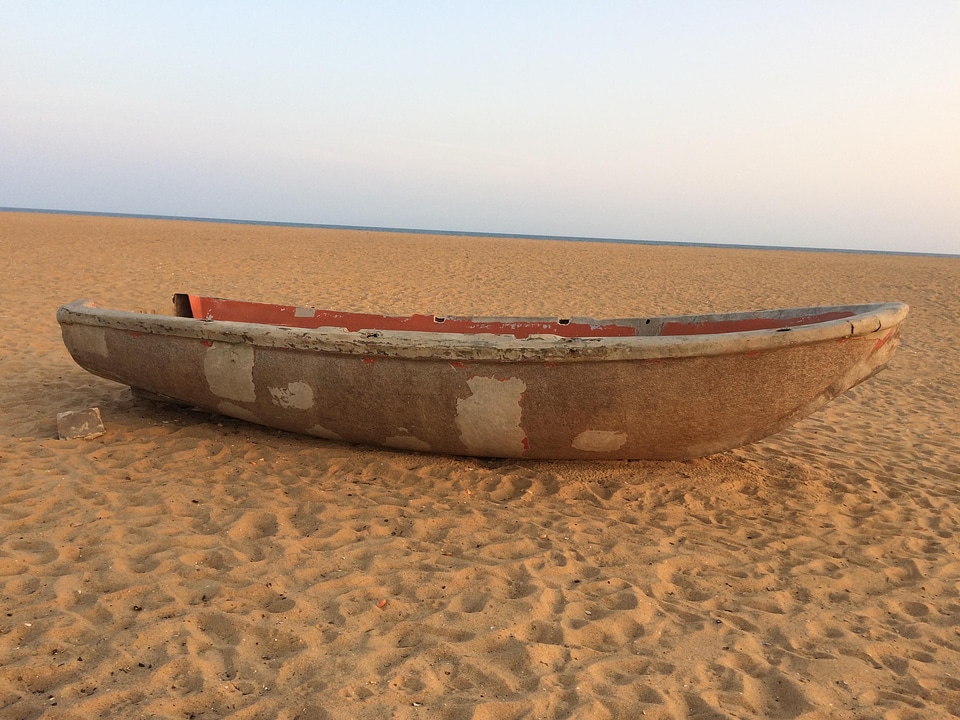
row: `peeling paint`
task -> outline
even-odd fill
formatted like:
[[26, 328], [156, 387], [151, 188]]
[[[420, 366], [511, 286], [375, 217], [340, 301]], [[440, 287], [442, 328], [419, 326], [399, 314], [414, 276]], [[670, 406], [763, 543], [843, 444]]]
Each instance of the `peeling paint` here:
[[106, 332], [105, 328], [97, 326], [71, 325], [69, 329], [74, 347], [81, 352], [106, 358], [109, 357], [109, 353], [106, 341]]
[[397, 435], [385, 439], [384, 444], [388, 447], [405, 450], [424, 452], [429, 452], [431, 449], [430, 445], [424, 441], [412, 435]]
[[205, 352], [203, 361], [205, 378], [210, 389], [218, 397], [241, 402], [256, 402], [256, 392], [253, 378], [254, 356], [254, 348], [249, 345], [217, 342]]
[[286, 388], [280, 387], [270, 387], [269, 391], [274, 404], [284, 408], [289, 408], [303, 410], [311, 409], [314, 403], [313, 390], [308, 384], [301, 382], [290, 382]]
[[605, 430], [586, 430], [577, 435], [572, 442], [572, 446], [576, 449], [591, 452], [612, 452], [621, 448], [627, 442], [627, 436], [624, 432]]
[[896, 330], [892, 329], [876, 342], [873, 349], [874, 351], [878, 350], [886, 344], [890, 338], [894, 335], [895, 331]]
[[520, 424], [522, 414], [521, 401], [526, 385], [520, 378], [514, 377], [505, 380], [489, 377], [475, 376], [466, 381], [473, 395], [457, 399], [456, 420], [461, 440], [471, 454], [507, 457], [520, 457], [525, 449], [526, 434]]

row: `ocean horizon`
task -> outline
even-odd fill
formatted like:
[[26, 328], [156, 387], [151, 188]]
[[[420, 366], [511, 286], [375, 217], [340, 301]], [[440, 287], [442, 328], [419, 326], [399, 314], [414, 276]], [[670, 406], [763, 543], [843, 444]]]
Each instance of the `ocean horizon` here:
[[498, 238], [640, 245], [651, 246], [692, 247], [782, 251], [936, 257], [955, 258], [960, 257], [960, 253], [943, 253], [908, 251], [746, 244], [716, 242], [670, 241], [643, 239], [493, 232], [333, 224], [187, 216], [97, 211], [10, 207], [0, 206], [0, 212], [20, 212], [46, 214], [196, 222], [277, 227], [327, 229], [448, 236]]

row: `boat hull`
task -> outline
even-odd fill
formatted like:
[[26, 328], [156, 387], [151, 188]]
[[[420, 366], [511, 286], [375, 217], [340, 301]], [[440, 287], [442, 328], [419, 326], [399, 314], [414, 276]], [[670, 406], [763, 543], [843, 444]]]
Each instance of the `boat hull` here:
[[699, 336], [590, 339], [472, 337], [440, 334], [312, 330], [123, 313], [78, 302], [62, 307], [58, 314], [66, 347], [79, 365], [96, 375], [217, 413], [276, 428], [332, 440], [407, 450], [457, 455], [541, 459], [689, 459], [738, 447], [782, 430], [881, 369], [895, 352], [906, 305], [882, 304], [864, 321], [862, 315], [784, 332], [762, 331]]

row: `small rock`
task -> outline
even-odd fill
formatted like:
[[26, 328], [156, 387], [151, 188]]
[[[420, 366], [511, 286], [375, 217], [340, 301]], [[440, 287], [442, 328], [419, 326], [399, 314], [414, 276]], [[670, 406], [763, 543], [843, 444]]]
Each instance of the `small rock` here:
[[57, 414], [58, 437], [63, 440], [67, 439], [84, 438], [90, 439], [98, 437], [105, 433], [99, 409], [95, 407], [84, 410], [63, 412]]

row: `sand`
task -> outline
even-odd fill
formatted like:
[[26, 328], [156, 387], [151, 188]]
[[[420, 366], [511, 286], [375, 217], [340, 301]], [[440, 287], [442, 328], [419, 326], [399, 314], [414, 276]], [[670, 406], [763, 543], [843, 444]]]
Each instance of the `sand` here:
[[[0, 718], [805, 718], [937, 718], [960, 714], [960, 272], [958, 258], [625, 245], [422, 235], [3, 212], [0, 226]], [[588, 315], [623, 316], [899, 300], [912, 305], [901, 349], [888, 369], [787, 431], [749, 447], [690, 462], [529, 462], [441, 457], [336, 444], [134, 398], [127, 388], [82, 372], [63, 349], [54, 315], [59, 304], [84, 297], [118, 308], [167, 312], [173, 291], [389, 313]], [[107, 433], [96, 439], [57, 440], [56, 413], [99, 406]]]

